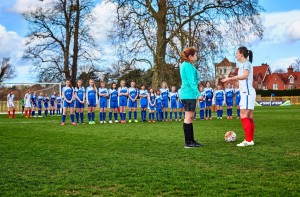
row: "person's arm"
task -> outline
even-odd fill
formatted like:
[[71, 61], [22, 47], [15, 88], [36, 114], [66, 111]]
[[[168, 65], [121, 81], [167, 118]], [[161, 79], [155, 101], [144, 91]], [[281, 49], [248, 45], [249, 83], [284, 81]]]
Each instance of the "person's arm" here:
[[87, 105], [89, 105], [88, 98], [88, 90], [87, 88], [86, 95], [86, 101]]
[[135, 96], [134, 101], [136, 101], [138, 97], [138, 90], [136, 90], [136, 98]]
[[98, 93], [96, 88], [95, 96], [96, 106], [98, 103]]
[[226, 78], [221, 80], [223, 83], [229, 81], [244, 80], [248, 78], [250, 72], [250, 68], [249, 67], [251, 66], [249, 66], [246, 68], [245, 69], [243, 73], [243, 75], [239, 76], [229, 77], [231, 78]]

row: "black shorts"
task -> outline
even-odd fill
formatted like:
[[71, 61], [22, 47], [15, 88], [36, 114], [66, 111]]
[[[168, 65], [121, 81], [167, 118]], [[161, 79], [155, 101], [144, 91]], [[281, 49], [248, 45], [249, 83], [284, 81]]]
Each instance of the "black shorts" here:
[[184, 106], [185, 111], [195, 111], [196, 107], [196, 99], [183, 99], [181, 100]]

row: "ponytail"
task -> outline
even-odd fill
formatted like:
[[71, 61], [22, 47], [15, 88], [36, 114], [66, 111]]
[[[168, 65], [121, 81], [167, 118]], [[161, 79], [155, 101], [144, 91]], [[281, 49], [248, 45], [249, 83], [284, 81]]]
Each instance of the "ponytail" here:
[[249, 56], [249, 60], [252, 64], [253, 58], [253, 52], [252, 51], [247, 49], [246, 47], [242, 46], [243, 47], [239, 47], [238, 50], [242, 55], [243, 53], [243, 56], [247, 59]]
[[189, 56], [194, 56], [197, 51], [197, 49], [193, 47], [189, 47], [189, 48], [184, 49], [181, 54], [181, 57], [182, 61], [190, 62], [191, 60], [190, 61]]

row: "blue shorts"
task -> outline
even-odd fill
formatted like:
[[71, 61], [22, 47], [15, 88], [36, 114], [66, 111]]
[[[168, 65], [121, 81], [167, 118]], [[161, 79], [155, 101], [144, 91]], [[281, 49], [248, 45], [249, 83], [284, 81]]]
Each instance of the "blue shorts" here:
[[99, 107], [102, 108], [107, 108], [107, 98], [100, 98], [99, 101]]
[[178, 108], [184, 108], [184, 107], [183, 103], [179, 101], [178, 104]]
[[48, 103], [44, 103], [44, 108], [48, 108]]
[[34, 108], [37, 107], [37, 103], [35, 102], [33, 102], [32, 105]]
[[42, 107], [42, 103], [38, 103], [38, 108], [41, 109]]
[[77, 104], [75, 104], [76, 108], [84, 108], [84, 106], [85, 108], [84, 103], [79, 103], [81, 102], [76, 99], [75, 103]]
[[61, 109], [61, 104], [57, 104], [57, 109]]
[[162, 108], [156, 108], [156, 112], [161, 113], [162, 112]]
[[162, 103], [162, 107], [164, 108], [168, 108], [168, 100], [163, 100]]
[[149, 104], [148, 107], [148, 109], [153, 110], [155, 110], [155, 105], [153, 106]]
[[137, 101], [134, 101], [134, 102], [130, 99], [128, 99], [128, 107], [131, 108], [137, 108]]
[[175, 100], [176, 101], [171, 101], [170, 104], [170, 108], [172, 109], [176, 109], [177, 107], [177, 101]]
[[122, 107], [126, 107], [127, 105], [127, 98], [125, 97], [119, 97], [119, 106]]
[[66, 101], [63, 102], [63, 107], [68, 107], [73, 108], [75, 104], [73, 100], [71, 103], [69, 103]]
[[54, 107], [55, 105], [54, 101], [51, 101], [50, 104], [51, 107]]
[[219, 106], [223, 106], [223, 102], [225, 101], [222, 100], [216, 100], [216, 105]]
[[88, 102], [89, 103], [88, 107], [96, 107], [96, 100], [94, 99], [89, 99]]
[[205, 102], [203, 101], [201, 102], [199, 102], [199, 107], [202, 108], [200, 109], [205, 108]]
[[231, 106], [232, 108], [233, 104], [233, 101], [231, 100], [232, 101], [227, 101], [226, 99], [226, 105], [230, 107]]
[[236, 99], [236, 106], [239, 106], [240, 102], [240, 99]]
[[116, 99], [115, 101], [111, 100], [110, 101], [110, 109], [113, 109], [118, 108], [118, 102]]
[[210, 107], [211, 105], [212, 107], [212, 98], [210, 101], [206, 100], [205, 103], [206, 101], [206, 106]]

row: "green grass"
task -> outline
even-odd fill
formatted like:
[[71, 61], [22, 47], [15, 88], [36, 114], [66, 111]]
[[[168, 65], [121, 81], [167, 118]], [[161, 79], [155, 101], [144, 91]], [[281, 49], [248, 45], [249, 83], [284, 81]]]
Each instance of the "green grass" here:
[[255, 147], [236, 147], [236, 143], [226, 143], [223, 138], [226, 131], [231, 130], [235, 131], [238, 136], [237, 142], [244, 140], [240, 120], [226, 120], [194, 121], [195, 137], [205, 146], [197, 149], [183, 149], [182, 123], [174, 122], [91, 125], [85, 125], [71, 126], [67, 117], [68, 125], [60, 126], [60, 117], [50, 118], [26, 119], [19, 117], [15, 119], [7, 119], [5, 115], [0, 115], [0, 196], [146, 196], [300, 196], [300, 107], [257, 107], [254, 114], [256, 126]]

